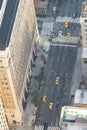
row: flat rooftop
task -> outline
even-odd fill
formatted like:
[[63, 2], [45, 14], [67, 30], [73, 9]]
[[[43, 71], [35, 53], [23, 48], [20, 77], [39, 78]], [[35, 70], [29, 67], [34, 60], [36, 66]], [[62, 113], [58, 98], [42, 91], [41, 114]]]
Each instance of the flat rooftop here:
[[60, 118], [60, 122], [75, 123], [78, 122], [82, 123], [80, 122], [84, 123], [87, 122], [87, 109], [78, 107], [67, 106], [63, 106], [65, 107], [62, 107], [61, 116]]
[[73, 124], [68, 124], [66, 128], [62, 130], [87, 130], [87, 124], [83, 124], [85, 125], [81, 124], [75, 124], [71, 125]]
[[3, 1], [4, 0], [0, 0], [0, 10], [2, 5]]
[[82, 3], [83, 5], [82, 4], [82, 9], [81, 16], [83, 17], [87, 17], [87, 2], [86, 1]]
[[[1, 51], [3, 48], [4, 50], [6, 46], [7, 47], [9, 44], [9, 42], [12, 30], [14, 23], [15, 18], [19, 3], [19, 0], [8, 0], [6, 6], [4, 14], [2, 21], [2, 23], [0, 29], [0, 47]], [[2, 1], [4, 0], [0, 0], [0, 5], [2, 4], [1, 1]]]
[[75, 94], [74, 103], [81, 104], [87, 104], [87, 91], [85, 90], [76, 90]]
[[36, 15], [45, 15], [46, 10], [48, 5], [48, 1], [50, 0], [40, 1], [42, 0], [34, 0], [35, 9], [36, 11]]

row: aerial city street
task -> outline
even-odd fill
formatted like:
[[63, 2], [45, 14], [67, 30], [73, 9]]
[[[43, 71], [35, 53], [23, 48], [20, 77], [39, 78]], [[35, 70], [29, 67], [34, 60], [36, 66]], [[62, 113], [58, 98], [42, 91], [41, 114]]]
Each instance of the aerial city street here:
[[74, 130], [87, 130], [87, 0], [0, 0], [0, 130]]
[[[55, 19], [55, 21], [53, 27], [53, 31], [51, 34], [51, 39], [52, 41], [51, 43], [47, 61], [46, 68], [45, 72], [46, 78], [43, 84], [42, 89], [41, 91], [43, 96], [46, 96], [45, 103], [43, 103], [42, 99], [38, 107], [36, 115], [36, 125], [44, 125], [44, 122], [46, 122], [51, 126], [56, 126], [59, 120], [61, 110], [62, 106], [70, 106], [71, 104], [71, 97], [72, 99], [71, 90], [71, 84], [75, 66], [78, 49], [82, 47], [81, 46], [80, 38], [81, 32], [81, 28], [79, 18], [80, 20], [82, 2], [84, 1], [80, 0], [50, 0], [47, 11], [47, 17], [52, 17], [52, 15]], [[55, 5], [56, 7], [56, 13], [54, 14], [52, 9]], [[53, 103], [53, 107], [51, 111], [49, 107], [50, 103]], [[59, 41], [52, 40], [53, 39], [54, 39], [59, 36], [60, 39], [60, 41]], [[55, 83], [57, 79], [55, 78], [59, 77], [57, 85], [56, 83]], [[72, 41], [70, 40], [71, 38], [72, 36], [74, 40]], [[67, 37], [63, 40], [62, 41], [63, 37]], [[44, 24], [41, 22], [39, 22], [39, 24]], [[77, 39], [77, 40], [75, 39], [76, 37]], [[64, 25], [67, 24], [69, 25]], [[64, 18], [65, 16], [65, 20]]]

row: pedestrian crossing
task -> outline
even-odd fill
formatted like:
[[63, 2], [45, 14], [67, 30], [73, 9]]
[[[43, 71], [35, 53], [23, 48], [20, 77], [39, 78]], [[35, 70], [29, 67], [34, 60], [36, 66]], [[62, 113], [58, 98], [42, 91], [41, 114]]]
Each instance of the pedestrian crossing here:
[[55, 22], [66, 22], [64, 21], [69, 20], [69, 22], [74, 23], [80, 23], [80, 18], [76, 18], [68, 17], [63, 17], [59, 16], [57, 17]]
[[76, 49], [77, 45], [72, 44], [74, 45], [68, 44], [58, 44], [54, 43], [50, 45], [52, 46], [56, 46], [54, 47], [58, 46], [62, 46], [66, 47], [64, 46], [69, 47], [75, 47]]
[[74, 43], [78, 43], [80, 38], [78, 37], [71, 37], [69, 41], [66, 36], [62, 36], [60, 37], [52, 38], [52, 42], [62, 42], [69, 43], [67, 42]]
[[[44, 130], [44, 126], [35, 126], [34, 130]], [[59, 130], [59, 128], [57, 127], [53, 127], [49, 126], [47, 130]]]

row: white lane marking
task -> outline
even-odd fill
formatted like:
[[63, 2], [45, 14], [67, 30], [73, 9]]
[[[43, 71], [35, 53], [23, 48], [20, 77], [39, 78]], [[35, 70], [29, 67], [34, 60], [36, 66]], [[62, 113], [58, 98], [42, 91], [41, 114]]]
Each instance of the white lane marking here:
[[52, 42], [67, 42], [65, 43], [69, 42], [74, 43], [78, 43], [80, 39], [79, 37], [71, 37], [69, 41], [66, 36], [62, 36], [60, 39], [60, 37], [52, 38]]
[[52, 86], [50, 94], [54, 93], [53, 92], [53, 88], [54, 89]]
[[49, 46], [62, 46], [73, 47], [78, 47], [74, 45], [69, 45], [63, 44], [52, 44]]
[[76, 18], [74, 19], [71, 17], [63, 17], [59, 16], [57, 17], [55, 22], [65, 22], [65, 20], [69, 20], [69, 22], [74, 23], [80, 23], [80, 18]]
[[50, 77], [51, 73], [52, 72], [49, 72], [49, 76], [47, 77]]
[[54, 74], [54, 79], [56, 76], [56, 71]]

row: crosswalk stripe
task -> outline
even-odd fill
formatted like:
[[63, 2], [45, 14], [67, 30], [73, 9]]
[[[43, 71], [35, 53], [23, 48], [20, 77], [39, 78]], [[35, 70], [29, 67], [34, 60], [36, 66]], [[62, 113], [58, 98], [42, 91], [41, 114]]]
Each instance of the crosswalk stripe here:
[[74, 18], [74, 19], [71, 17], [63, 17], [59, 16], [57, 17], [55, 22], [65, 22], [65, 20], [69, 20], [69, 22], [76, 23], [80, 23], [80, 18]]
[[52, 38], [52, 42], [65, 42], [78, 43], [79, 41], [79, 37], [71, 37], [69, 41], [66, 36], [64, 36], [60, 37]]
[[[35, 126], [34, 130], [43, 130], [44, 126]], [[53, 127], [49, 126], [47, 130], [59, 130], [59, 128], [57, 127]]]
[[77, 45], [65, 44], [52, 44], [49, 46], [62, 46], [73, 47], [77, 47]]

